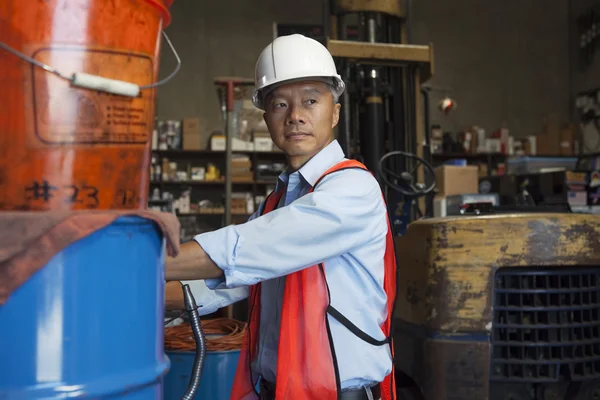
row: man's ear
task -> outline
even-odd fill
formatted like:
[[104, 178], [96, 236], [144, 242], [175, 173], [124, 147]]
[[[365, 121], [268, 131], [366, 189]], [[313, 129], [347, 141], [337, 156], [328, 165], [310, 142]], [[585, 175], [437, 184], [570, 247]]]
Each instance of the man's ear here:
[[336, 103], [334, 106], [332, 122], [332, 128], [335, 128], [337, 125], [339, 121], [339, 117], [340, 113], [341, 105], [340, 103]]
[[271, 133], [271, 128], [270, 130], [269, 122], [267, 118], [267, 114], [265, 111], [263, 114], [263, 120], [264, 120], [267, 127], [267, 131], [268, 130], [270, 134], [272, 139], [273, 139], [273, 137]]

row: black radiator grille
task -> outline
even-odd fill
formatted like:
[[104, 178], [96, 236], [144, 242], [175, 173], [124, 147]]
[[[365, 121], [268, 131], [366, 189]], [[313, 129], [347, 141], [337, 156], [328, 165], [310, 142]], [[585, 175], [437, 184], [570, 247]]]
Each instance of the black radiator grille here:
[[527, 269], [505, 268], [497, 271], [495, 281], [492, 335], [491, 380], [507, 382], [552, 382], [562, 380], [577, 381], [600, 377], [600, 268], [546, 269]]

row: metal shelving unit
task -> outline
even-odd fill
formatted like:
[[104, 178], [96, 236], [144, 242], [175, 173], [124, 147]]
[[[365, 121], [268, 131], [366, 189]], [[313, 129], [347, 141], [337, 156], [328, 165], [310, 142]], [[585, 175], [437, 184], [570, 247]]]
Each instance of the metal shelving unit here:
[[[198, 217], [213, 219], [217, 217], [222, 219], [222, 223], [211, 225], [216, 228], [227, 225], [233, 222], [242, 222], [251, 215], [230, 212], [228, 224], [227, 219], [227, 201], [226, 196], [231, 196], [234, 187], [252, 193], [253, 198], [266, 192], [266, 187], [276, 185], [276, 179], [261, 179], [256, 176], [256, 166], [261, 162], [285, 163], [285, 154], [278, 151], [267, 152], [261, 151], [234, 151], [231, 156], [237, 154], [248, 155], [251, 161], [254, 175], [252, 180], [240, 179], [233, 177], [228, 181], [226, 175], [217, 180], [161, 180], [150, 181], [150, 191], [155, 188], [159, 188], [161, 192], [166, 191], [177, 192], [189, 188], [214, 193], [208, 197], [215, 201], [225, 193], [225, 206], [222, 212], [200, 212], [176, 213], [182, 217]], [[189, 160], [189, 164], [212, 163], [218, 166], [219, 170], [226, 170], [230, 164], [225, 151], [199, 150], [154, 150], [153, 152], [158, 158], [161, 163], [163, 158], [181, 163]], [[228, 194], [225, 188], [231, 186], [232, 191]]]

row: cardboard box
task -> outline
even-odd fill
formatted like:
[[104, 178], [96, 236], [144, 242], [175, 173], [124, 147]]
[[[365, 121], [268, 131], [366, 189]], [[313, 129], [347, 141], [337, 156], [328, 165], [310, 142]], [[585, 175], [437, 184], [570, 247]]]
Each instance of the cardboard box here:
[[267, 138], [263, 137], [255, 137], [254, 139], [254, 143], [255, 151], [262, 151], [269, 152], [273, 150], [274, 143], [270, 137]]
[[568, 156], [574, 154], [574, 148], [575, 126], [572, 124], [562, 128], [560, 132], [560, 155], [564, 155]]
[[[254, 151], [254, 143], [241, 140], [237, 138], [232, 138], [232, 151]], [[211, 137], [211, 150], [216, 151], [226, 151], [226, 136], [215, 135]]]
[[186, 134], [196, 134], [200, 135], [201, 130], [200, 129], [200, 119], [198, 118], [184, 118], [183, 121], [183, 133]]
[[488, 165], [486, 164], [479, 164], [478, 167], [479, 173], [479, 177], [484, 178], [486, 178], [489, 174]]
[[445, 197], [437, 195], [434, 198], [434, 216], [435, 218], [446, 217], [447, 213], [447, 208], [446, 197]]
[[550, 114], [545, 117], [542, 122], [543, 128], [541, 133], [537, 139], [537, 155], [556, 155], [560, 153], [560, 116], [556, 114]]
[[214, 151], [225, 151], [226, 149], [226, 137], [222, 135], [213, 135], [210, 140], [210, 149]]
[[273, 151], [274, 147], [275, 147], [270, 135], [268, 131], [253, 131], [253, 140], [255, 151], [259, 152], [263, 151], [268, 152]]
[[588, 184], [589, 180], [588, 175], [586, 172], [565, 171], [565, 183], [568, 185], [584, 185]]
[[584, 206], [588, 204], [588, 195], [587, 191], [569, 191], [568, 194], [568, 201], [569, 205], [574, 206]]
[[202, 150], [201, 138], [200, 121], [198, 118], [185, 118], [183, 121], [183, 150]]
[[479, 174], [479, 170], [477, 166], [448, 166], [444, 165], [435, 169], [436, 185], [439, 196], [447, 196], [465, 194], [474, 194], [478, 193]]
[[249, 141], [245, 141], [237, 138], [233, 138], [232, 145], [233, 152], [234, 151], [254, 151], [254, 143]]

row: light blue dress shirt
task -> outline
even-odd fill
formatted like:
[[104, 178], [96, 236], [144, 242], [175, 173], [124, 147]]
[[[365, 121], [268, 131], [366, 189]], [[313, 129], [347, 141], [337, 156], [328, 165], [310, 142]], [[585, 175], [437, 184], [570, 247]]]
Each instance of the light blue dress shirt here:
[[[331, 304], [364, 332], [379, 340], [385, 339], [379, 327], [386, 318], [387, 297], [383, 288], [384, 269], [383, 262], [387, 231], [386, 210], [379, 185], [369, 172], [357, 169], [347, 169], [329, 175], [323, 179], [312, 193], [308, 192], [324, 172], [344, 159], [344, 155], [337, 141], [333, 141], [296, 172], [280, 174], [275, 191], [286, 190], [277, 209], [263, 216], [259, 216], [264, 206], [246, 223], [227, 227], [199, 235], [194, 238], [224, 272], [224, 279], [189, 282], [204, 315], [248, 297], [248, 286], [262, 281], [259, 355], [252, 367], [254, 372], [271, 382], [275, 382], [280, 321], [285, 276], [323, 261], [331, 298]], [[381, 382], [391, 371], [392, 364], [389, 346], [374, 346], [363, 341], [332, 317], [328, 317], [338, 363], [342, 389], [355, 389]]]

